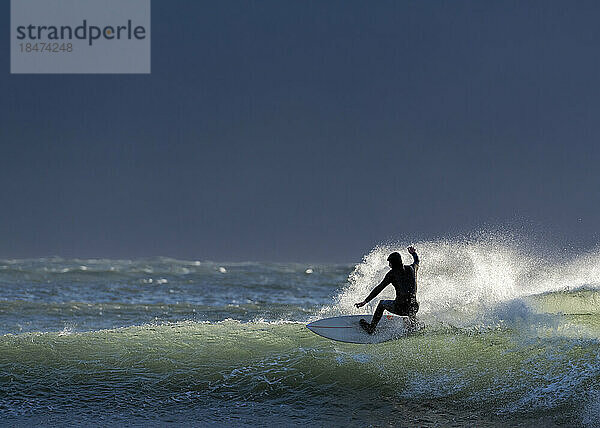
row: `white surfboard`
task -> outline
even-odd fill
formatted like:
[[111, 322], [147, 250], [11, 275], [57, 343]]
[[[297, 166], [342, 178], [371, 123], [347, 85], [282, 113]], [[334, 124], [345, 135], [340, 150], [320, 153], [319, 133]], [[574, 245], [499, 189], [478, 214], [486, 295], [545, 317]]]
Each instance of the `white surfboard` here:
[[370, 323], [372, 315], [361, 315], [343, 316], [321, 319], [308, 324], [306, 328], [319, 335], [334, 340], [344, 342], [361, 344], [380, 343], [398, 338], [406, 334], [405, 323], [403, 317], [389, 314], [385, 314], [380, 321], [374, 334], [370, 335], [358, 324], [361, 317]]

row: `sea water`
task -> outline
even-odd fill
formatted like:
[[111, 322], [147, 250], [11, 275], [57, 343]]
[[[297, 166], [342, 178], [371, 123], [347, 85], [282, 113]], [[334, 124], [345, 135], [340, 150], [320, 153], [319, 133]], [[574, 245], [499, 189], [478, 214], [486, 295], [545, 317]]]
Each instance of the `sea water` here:
[[170, 424], [236, 426], [600, 426], [600, 250], [565, 256], [527, 248], [508, 239], [481, 238], [414, 243], [421, 259], [418, 290], [419, 318], [426, 326], [419, 333], [379, 345], [357, 345], [334, 342], [315, 335], [304, 324], [322, 317], [372, 312], [379, 298], [394, 298], [391, 286], [365, 308], [354, 308], [385, 275], [387, 253], [401, 250], [406, 263], [412, 262], [402, 245], [381, 245], [356, 264], [226, 263], [160, 258], [144, 260], [92, 260], [52, 258], [0, 261], [0, 424], [5, 426], [54, 425], [89, 425], [164, 426]]

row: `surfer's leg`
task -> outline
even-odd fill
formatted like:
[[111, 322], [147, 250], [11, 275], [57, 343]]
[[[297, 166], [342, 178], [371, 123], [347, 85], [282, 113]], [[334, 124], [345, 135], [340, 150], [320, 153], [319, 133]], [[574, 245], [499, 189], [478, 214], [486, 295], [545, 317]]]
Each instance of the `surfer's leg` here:
[[372, 327], [373, 331], [379, 322], [383, 314], [384, 310], [388, 310], [389, 311], [393, 310], [394, 302], [393, 300], [381, 300], [378, 305], [374, 314], [372, 318], [371, 325], [371, 329]]

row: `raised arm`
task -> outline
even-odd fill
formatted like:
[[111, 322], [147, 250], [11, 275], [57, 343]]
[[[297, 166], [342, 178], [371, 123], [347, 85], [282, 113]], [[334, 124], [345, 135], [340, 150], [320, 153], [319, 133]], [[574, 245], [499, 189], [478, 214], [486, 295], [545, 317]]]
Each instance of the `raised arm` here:
[[419, 258], [414, 247], [411, 246], [407, 248], [409, 253], [411, 254], [413, 258], [413, 262], [411, 266], [414, 268], [418, 267], [419, 263]]
[[385, 287], [391, 283], [391, 281], [389, 273], [388, 272], [380, 284], [376, 286], [363, 302], [357, 303], [354, 305], [358, 308], [359, 308], [365, 305], [379, 294]]

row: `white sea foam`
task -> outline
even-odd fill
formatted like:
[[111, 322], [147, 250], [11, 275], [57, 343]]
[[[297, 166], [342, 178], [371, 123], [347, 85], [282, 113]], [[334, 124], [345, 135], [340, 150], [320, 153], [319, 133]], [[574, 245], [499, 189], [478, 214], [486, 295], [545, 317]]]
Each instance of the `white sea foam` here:
[[[569, 260], [550, 260], [533, 251], [529, 251], [513, 238], [489, 235], [477, 239], [447, 240], [414, 243], [420, 258], [420, 267], [418, 273], [418, 299], [420, 303], [419, 316], [425, 320], [463, 327], [500, 320], [511, 320], [530, 316], [532, 311], [527, 297], [535, 295], [564, 290], [571, 290], [583, 287], [597, 289], [600, 285], [600, 251], [587, 253]], [[347, 315], [372, 312], [380, 299], [393, 299], [395, 294], [392, 286], [388, 287], [366, 307], [355, 309], [354, 303], [363, 300], [382, 279], [389, 269], [386, 259], [390, 252], [397, 251], [401, 253], [405, 264], [413, 263], [411, 257], [402, 245], [380, 245], [367, 254], [350, 275], [347, 283], [336, 296], [334, 305], [323, 308], [319, 316]]]

